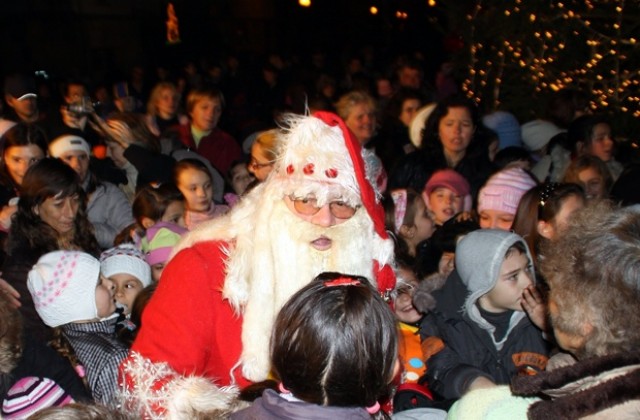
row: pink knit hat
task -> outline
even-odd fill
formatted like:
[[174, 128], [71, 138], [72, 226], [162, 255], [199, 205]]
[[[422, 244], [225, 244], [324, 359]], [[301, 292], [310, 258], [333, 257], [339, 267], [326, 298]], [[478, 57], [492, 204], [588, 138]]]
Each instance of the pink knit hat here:
[[429, 203], [429, 195], [436, 189], [442, 187], [449, 189], [461, 196], [464, 197], [463, 206], [463, 211], [470, 211], [472, 206], [472, 199], [470, 193], [470, 187], [468, 181], [459, 173], [452, 169], [443, 169], [435, 172], [429, 179], [425, 186], [422, 196], [428, 208], [430, 208]]
[[515, 215], [521, 198], [526, 192], [537, 185], [536, 181], [527, 172], [520, 168], [509, 168], [498, 172], [491, 177], [481, 189], [478, 196], [478, 212], [485, 210], [495, 210], [504, 212]]
[[73, 398], [64, 391], [59, 385], [49, 378], [32, 376], [20, 379], [10, 388], [5, 399], [2, 404], [2, 416], [6, 419], [24, 419], [45, 408], [62, 406], [74, 402]]

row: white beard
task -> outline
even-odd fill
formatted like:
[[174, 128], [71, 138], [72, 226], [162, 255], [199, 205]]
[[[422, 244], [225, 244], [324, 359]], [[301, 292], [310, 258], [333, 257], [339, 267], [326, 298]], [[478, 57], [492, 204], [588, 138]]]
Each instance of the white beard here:
[[[353, 217], [343, 223], [327, 228], [319, 227], [301, 219], [288, 209], [282, 197], [292, 192], [283, 190], [281, 185], [265, 182], [254, 189], [226, 216], [206, 222], [184, 237], [174, 249], [173, 254], [200, 241], [217, 239], [229, 242], [223, 296], [239, 315], [243, 314], [242, 343], [243, 350], [240, 361], [243, 376], [252, 381], [260, 381], [266, 379], [270, 369], [269, 347], [272, 327], [278, 311], [289, 298], [323, 271], [332, 271], [367, 277], [376, 286], [373, 276], [373, 260], [378, 261], [382, 265], [391, 263], [393, 258], [393, 243], [390, 239], [383, 240], [375, 233], [372, 221], [364, 208], [360, 208]], [[312, 247], [311, 242], [323, 235], [332, 240], [332, 247], [325, 251], [319, 251]], [[315, 195], [320, 198], [322, 191], [314, 190]]]
[[[371, 280], [374, 285], [373, 272], [374, 246], [379, 245], [381, 241], [374, 239], [374, 232], [371, 220], [362, 208], [353, 217], [343, 223], [327, 228], [319, 227], [301, 219], [289, 210], [283, 200], [277, 200], [270, 212], [269, 221], [264, 229], [257, 225], [251, 265], [253, 266], [248, 300], [245, 304], [242, 336], [243, 348], [241, 359], [243, 376], [253, 381], [265, 380], [270, 369], [269, 342], [274, 321], [279, 310], [290, 297], [322, 272], [331, 271], [363, 276]], [[324, 236], [332, 240], [330, 249], [318, 252], [310, 243], [320, 237]]]

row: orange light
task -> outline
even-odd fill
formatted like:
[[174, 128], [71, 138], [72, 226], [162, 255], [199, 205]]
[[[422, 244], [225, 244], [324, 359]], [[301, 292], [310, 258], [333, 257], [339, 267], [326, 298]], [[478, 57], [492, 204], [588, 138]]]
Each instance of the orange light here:
[[299, 0], [299, 5], [303, 7], [310, 7], [311, 5], [311, 0]]
[[370, 7], [370, 12], [372, 15], [376, 15], [378, 12], [378, 11], [377, 7], [373, 6]]

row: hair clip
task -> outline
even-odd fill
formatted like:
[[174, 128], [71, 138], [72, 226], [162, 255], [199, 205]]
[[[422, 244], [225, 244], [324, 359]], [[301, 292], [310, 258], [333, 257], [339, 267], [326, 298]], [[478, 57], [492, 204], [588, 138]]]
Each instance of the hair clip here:
[[362, 283], [358, 280], [346, 277], [341, 277], [336, 279], [324, 282], [324, 286], [326, 287], [347, 286], [356, 286], [361, 284]]
[[541, 208], [544, 207], [548, 200], [552, 194], [560, 185], [561, 184], [553, 182], [551, 183], [546, 184], [540, 193], [539, 198], [539, 205]]

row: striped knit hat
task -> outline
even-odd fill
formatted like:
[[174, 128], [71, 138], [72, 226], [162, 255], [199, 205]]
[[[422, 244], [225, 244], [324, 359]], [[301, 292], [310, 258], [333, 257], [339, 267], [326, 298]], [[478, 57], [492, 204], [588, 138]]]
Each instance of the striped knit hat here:
[[149, 265], [146, 261], [144, 254], [131, 244], [122, 244], [109, 249], [103, 252], [100, 257], [100, 268], [102, 275], [108, 278], [117, 274], [128, 274], [138, 279], [144, 287], [148, 286], [151, 282], [151, 270]]
[[61, 406], [74, 402], [73, 398], [69, 395], [57, 384], [49, 378], [37, 377], [32, 376], [23, 378], [18, 381], [10, 388], [2, 405], [2, 416], [6, 419], [24, 419], [45, 408]]
[[485, 210], [492, 210], [501, 211], [515, 215], [521, 198], [527, 191], [536, 186], [536, 182], [533, 177], [521, 168], [509, 168], [498, 172], [491, 177], [481, 189], [478, 196], [478, 212]]
[[145, 254], [147, 263], [151, 266], [159, 263], [163, 263], [167, 261], [173, 248], [180, 239], [182, 235], [186, 233], [187, 229], [175, 224], [168, 222], [158, 222], [146, 230], [146, 235], [140, 240], [140, 247]]

